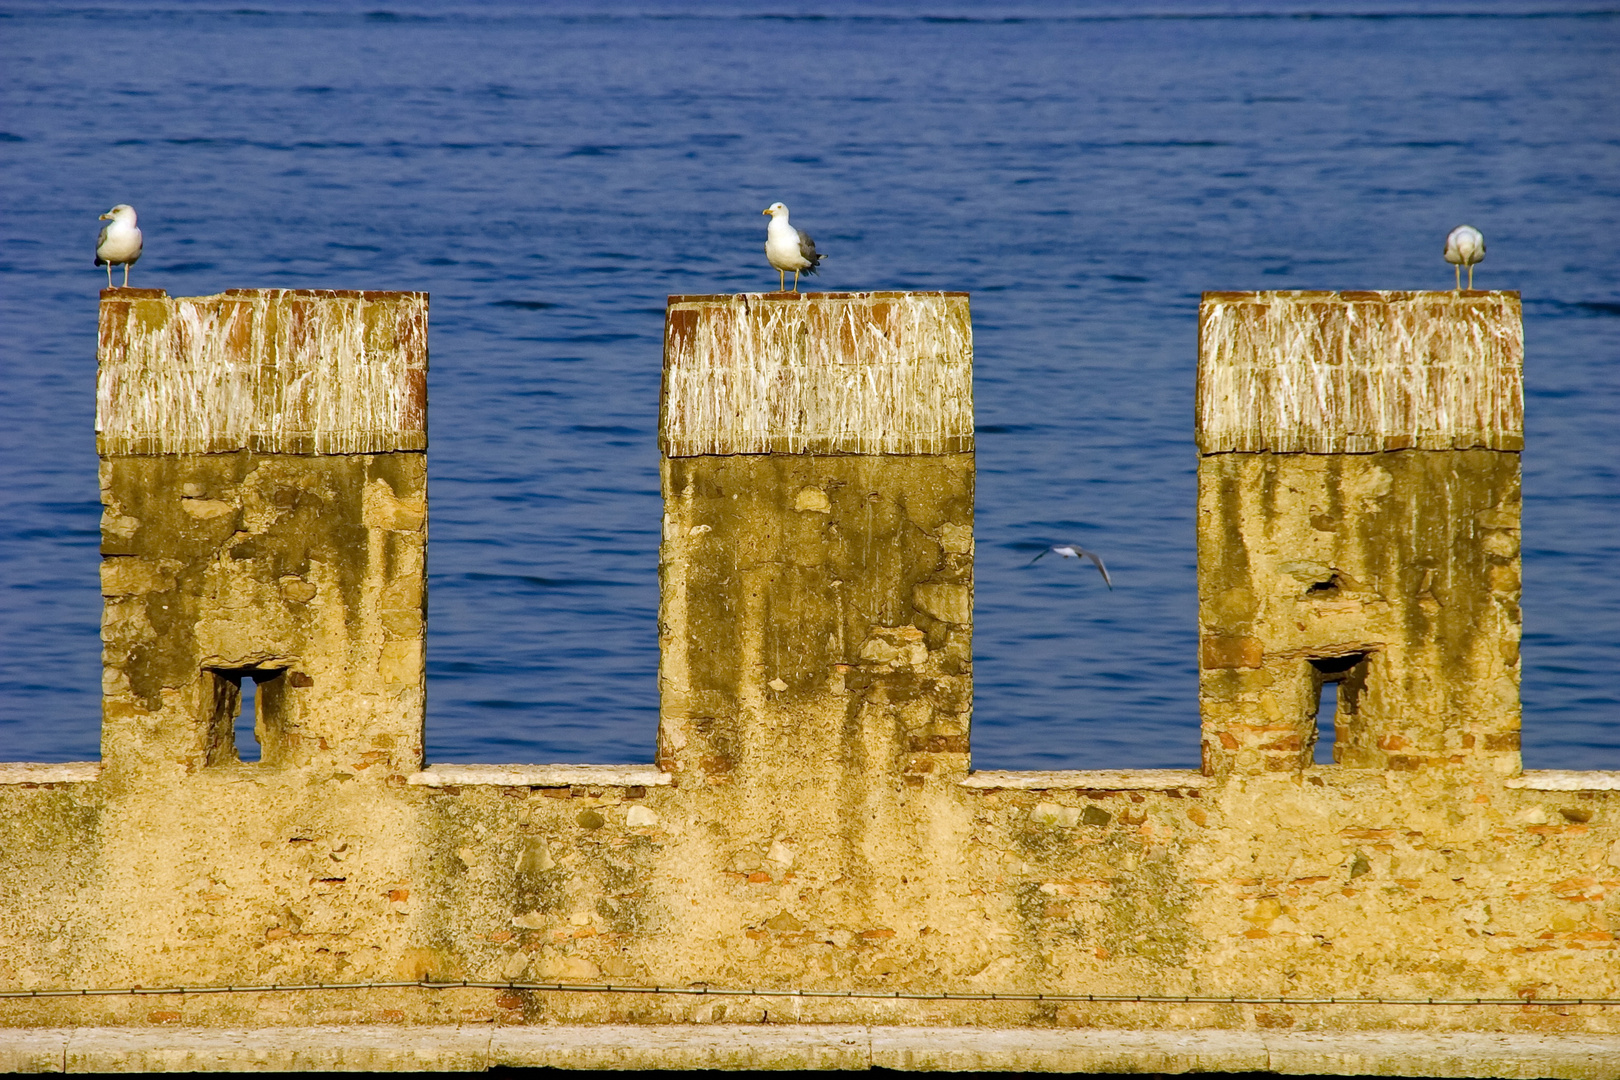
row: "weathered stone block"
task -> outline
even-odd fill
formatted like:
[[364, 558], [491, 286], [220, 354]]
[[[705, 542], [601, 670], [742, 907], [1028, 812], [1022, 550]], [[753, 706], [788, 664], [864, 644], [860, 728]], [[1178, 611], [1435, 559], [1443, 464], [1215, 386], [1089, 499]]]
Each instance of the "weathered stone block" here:
[[[1517, 771], [1518, 661], [1520, 375], [1522, 343], [1516, 295], [1459, 298], [1443, 294], [1213, 294], [1206, 298], [1200, 367], [1199, 566], [1204, 764], [1212, 772], [1302, 769], [1312, 762], [1323, 684], [1338, 683], [1333, 760], [1340, 765], [1403, 770], [1459, 766], [1502, 774]], [[1259, 670], [1266, 683], [1239, 691], [1227, 671]], [[1408, 387], [1408, 399], [1362, 401], [1391, 387]], [[1299, 396], [1305, 386], [1325, 387], [1315, 412]]]
[[[233, 728], [244, 680], [257, 685], [254, 731], [261, 744], [260, 768], [315, 767], [368, 777], [399, 776], [420, 768], [424, 682], [421, 651], [426, 475], [421, 449], [425, 415], [418, 377], [425, 368], [425, 298], [417, 294], [314, 294], [268, 291], [209, 298], [116, 297], [103, 306], [100, 377], [106, 666], [103, 750], [112, 774], [235, 766], [238, 757]], [[355, 768], [354, 759], [387, 744], [386, 769]]]
[[936, 775], [935, 763], [907, 753], [938, 754], [965, 769], [971, 691], [972, 545], [972, 454], [938, 450], [971, 448], [971, 334], [965, 298], [952, 294], [818, 294], [799, 298], [673, 297], [666, 341], [663, 477], [666, 513], [662, 553], [660, 762], [684, 778], [712, 785], [785, 783], [798, 787], [847, 784], [868, 773]]

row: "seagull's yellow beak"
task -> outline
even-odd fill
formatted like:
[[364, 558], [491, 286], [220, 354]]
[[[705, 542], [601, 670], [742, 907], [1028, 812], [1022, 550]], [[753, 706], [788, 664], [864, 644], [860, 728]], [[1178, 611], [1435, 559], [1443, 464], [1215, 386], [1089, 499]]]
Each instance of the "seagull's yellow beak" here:
[[763, 209], [762, 214], [766, 216], [769, 216], [771, 212], [768, 208], [764, 210]]
[[98, 220], [108, 220], [113, 216], [109, 213], [105, 213], [99, 216]]

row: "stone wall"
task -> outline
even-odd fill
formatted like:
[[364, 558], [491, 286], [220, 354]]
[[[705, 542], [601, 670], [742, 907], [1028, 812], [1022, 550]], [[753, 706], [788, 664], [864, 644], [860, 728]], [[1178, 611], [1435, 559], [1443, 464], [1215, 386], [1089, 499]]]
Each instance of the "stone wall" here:
[[[103, 407], [138, 328], [190, 321], [143, 361], [147, 381], [185, 378], [199, 400], [166, 430], [102, 414], [106, 699], [102, 763], [0, 766], [0, 1047], [13, 1067], [105, 1066], [115, 1045], [150, 1067], [470, 1067], [482, 1064], [1330, 1071], [1436, 1075], [1613, 1076], [1620, 1056], [1620, 773], [1521, 773], [1518, 762], [1518, 301], [1512, 294], [1214, 294], [1206, 298], [1200, 396], [1200, 601], [1204, 771], [971, 772], [972, 459], [969, 303], [961, 293], [672, 297], [666, 345], [657, 764], [428, 766], [421, 760], [424, 471], [425, 298], [409, 294], [236, 294], [263, 325], [323, 325], [297, 349], [198, 315], [224, 303], [114, 289], [103, 299]], [[1266, 385], [1326, 388], [1356, 372], [1430, 394], [1361, 424], [1357, 453], [1302, 450], [1278, 434], [1329, 421], [1247, 424]], [[346, 371], [386, 399], [298, 412], [266, 403]], [[236, 693], [256, 681], [262, 761], [240, 761], [229, 733]], [[1317, 693], [1341, 682], [1335, 765], [1311, 763]], [[1489, 376], [1506, 407], [1454, 409]], [[1386, 331], [1315, 338], [1299, 328], [1369, 323]], [[529, 1035], [493, 1035], [466, 1051], [467, 1024]], [[1458, 377], [1413, 381], [1438, 360]], [[121, 991], [101, 996], [13, 996], [87, 989]], [[222, 377], [250, 359], [253, 381]]]

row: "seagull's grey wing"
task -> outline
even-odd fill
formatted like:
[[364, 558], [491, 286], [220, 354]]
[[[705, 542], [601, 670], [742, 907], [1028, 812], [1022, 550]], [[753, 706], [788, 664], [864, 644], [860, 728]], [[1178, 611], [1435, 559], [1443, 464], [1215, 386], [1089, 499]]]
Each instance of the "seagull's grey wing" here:
[[1111, 578], [1108, 571], [1101, 558], [1093, 552], [1078, 548], [1075, 550], [1079, 551], [1093, 562], [1096, 566], [1110, 591], [1112, 590]]
[[94, 266], [102, 266], [104, 263], [99, 254], [100, 247], [105, 243], [111, 223], [103, 226], [99, 232], [96, 247], [97, 253], [94, 262]]
[[801, 255], [809, 264], [807, 273], [816, 273], [820, 261], [824, 257], [817, 252], [813, 239], [804, 230], [796, 230], [799, 242], [799, 250]]
[[1050, 548], [1044, 549], [1025, 565], [1026, 567], [1034, 564], [1050, 552]]

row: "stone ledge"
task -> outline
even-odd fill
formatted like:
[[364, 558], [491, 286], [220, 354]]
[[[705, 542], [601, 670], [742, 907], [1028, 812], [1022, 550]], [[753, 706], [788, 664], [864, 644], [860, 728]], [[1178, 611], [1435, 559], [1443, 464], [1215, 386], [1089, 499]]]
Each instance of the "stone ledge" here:
[[1480, 448], [1519, 452], [1524, 444], [1522, 377], [1523, 334], [1520, 296], [1516, 292], [1448, 291], [1415, 292], [1303, 292], [1205, 293], [1201, 304], [1195, 433], [1200, 452], [1363, 453], [1409, 449], [1436, 450]]
[[666, 786], [672, 784], [672, 775], [652, 765], [584, 765], [562, 764], [531, 765], [435, 764], [409, 777], [408, 784], [438, 788], [454, 786], [555, 787], [583, 785], [620, 787], [643, 786]]
[[1525, 770], [1520, 776], [1505, 780], [1505, 787], [1549, 791], [1575, 791], [1620, 790], [1620, 771], [1529, 770]]
[[100, 762], [80, 762], [42, 763], [14, 762], [0, 763], [0, 784], [47, 784], [92, 782], [99, 779], [102, 767]]
[[965, 787], [981, 789], [1121, 791], [1197, 789], [1210, 786], [1214, 781], [1195, 770], [1085, 770], [1039, 771], [986, 770], [973, 772], [960, 782]]
[[845, 1025], [702, 1025], [412, 1026], [378, 1025], [231, 1029], [98, 1027], [0, 1030], [0, 1069], [11, 1071], [471, 1071], [503, 1066], [573, 1069], [892, 1069], [916, 1071], [1003, 1071], [1103, 1073], [1272, 1072], [1284, 1074], [1597, 1079], [1613, 1077], [1612, 1063], [1620, 1058], [1620, 1035], [1367, 1032], [1317, 1033], [1209, 1030], [1006, 1029]]

